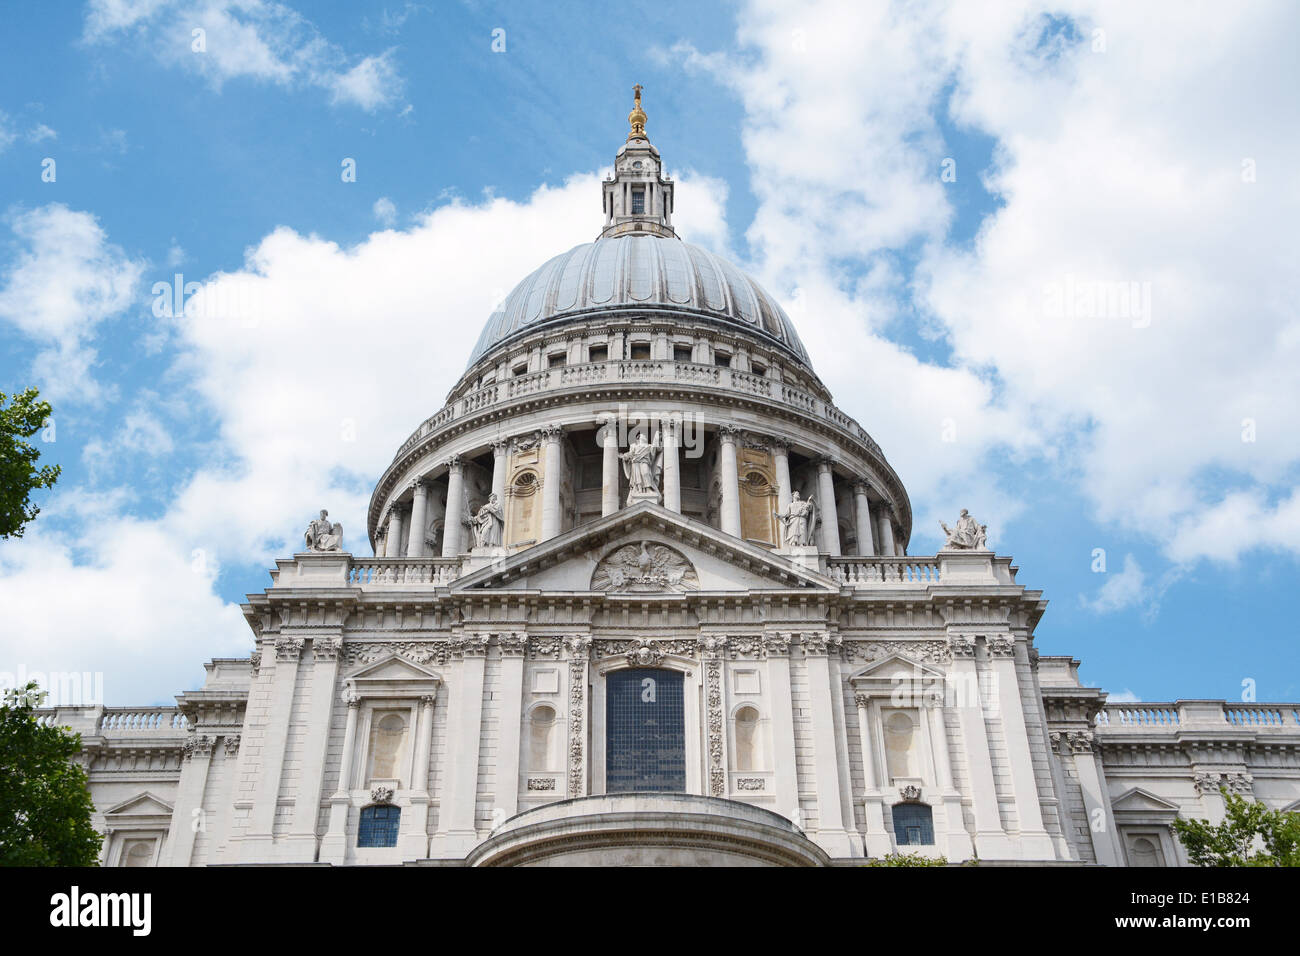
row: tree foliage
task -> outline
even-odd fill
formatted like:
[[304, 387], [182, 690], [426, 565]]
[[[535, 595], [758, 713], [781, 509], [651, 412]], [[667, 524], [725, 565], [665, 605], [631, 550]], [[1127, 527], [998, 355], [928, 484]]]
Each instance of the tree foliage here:
[[1205, 867], [1300, 867], [1300, 813], [1270, 809], [1262, 804], [1221, 789], [1225, 803], [1225, 817], [1218, 825], [1195, 819], [1175, 819], [1173, 826], [1193, 865]]
[[102, 838], [92, 825], [93, 806], [84, 769], [71, 761], [80, 748], [80, 736], [65, 729], [39, 724], [33, 710], [44, 697], [33, 681], [24, 688], [8, 691], [0, 708], [0, 866], [96, 866]]
[[865, 865], [873, 867], [940, 867], [948, 865], [946, 857], [930, 857], [920, 853], [913, 852], [911, 853], [889, 853], [882, 857], [869, 859]]
[[29, 388], [13, 396], [12, 401], [0, 391], [0, 540], [23, 535], [24, 528], [41, 510], [31, 503], [31, 493], [36, 489], [52, 487], [61, 472], [58, 465], [36, 466], [41, 452], [26, 440], [34, 436], [45, 424], [51, 413], [50, 404], [38, 400], [38, 389]]

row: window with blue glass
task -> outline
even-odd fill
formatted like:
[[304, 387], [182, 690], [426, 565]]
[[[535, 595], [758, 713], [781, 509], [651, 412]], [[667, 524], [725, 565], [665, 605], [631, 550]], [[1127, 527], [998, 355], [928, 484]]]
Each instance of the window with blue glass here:
[[397, 842], [401, 811], [399, 807], [388, 805], [367, 806], [361, 810], [357, 846], [362, 847], [395, 847]]
[[897, 804], [892, 809], [896, 845], [934, 845], [932, 811], [929, 806], [922, 804]]
[[606, 679], [606, 791], [611, 793], [637, 791], [684, 792], [686, 788], [683, 677], [680, 672], [658, 669], [629, 669], [610, 673]]

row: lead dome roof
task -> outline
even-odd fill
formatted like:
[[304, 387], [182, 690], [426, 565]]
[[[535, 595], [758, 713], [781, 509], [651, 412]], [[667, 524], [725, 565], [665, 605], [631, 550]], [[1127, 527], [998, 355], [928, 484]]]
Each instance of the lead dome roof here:
[[469, 359], [470, 366], [498, 345], [537, 328], [588, 319], [602, 312], [619, 312], [631, 309], [681, 313], [684, 317], [701, 318], [744, 330], [783, 348], [806, 366], [810, 360], [786, 312], [758, 283], [723, 258], [682, 240], [650, 235], [622, 235], [582, 244], [553, 258], [522, 280], [489, 318]]

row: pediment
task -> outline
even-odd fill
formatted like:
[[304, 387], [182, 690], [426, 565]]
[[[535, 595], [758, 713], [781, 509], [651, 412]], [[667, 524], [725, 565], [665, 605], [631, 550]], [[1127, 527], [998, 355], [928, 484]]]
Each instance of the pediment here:
[[766, 589], [838, 591], [839, 585], [831, 579], [797, 565], [784, 556], [731, 536], [655, 504], [641, 503], [507, 557], [454, 582], [451, 590], [504, 589], [646, 595]]
[[1112, 801], [1112, 809], [1116, 812], [1147, 812], [1176, 813], [1180, 810], [1178, 806], [1144, 789], [1136, 787], [1131, 789]]
[[172, 814], [173, 806], [150, 792], [145, 791], [103, 811], [105, 816], [156, 816], [160, 814]]
[[891, 654], [888, 656], [873, 662], [854, 674], [849, 679], [852, 684], [872, 682], [892, 682], [898, 680], [934, 679], [943, 680], [946, 676], [944, 670], [928, 663], [911, 659], [898, 654]]
[[391, 653], [381, 659], [368, 664], [359, 670], [348, 675], [347, 680], [351, 682], [408, 682], [415, 681], [424, 683], [431, 682], [440, 682], [441, 676], [397, 654]]

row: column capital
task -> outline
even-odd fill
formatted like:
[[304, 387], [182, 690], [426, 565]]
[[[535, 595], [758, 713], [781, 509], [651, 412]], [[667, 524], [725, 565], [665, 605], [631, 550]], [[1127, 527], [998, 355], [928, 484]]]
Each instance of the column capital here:
[[1015, 646], [1015, 639], [1007, 635], [994, 635], [986, 638], [986, 645], [990, 657], [1001, 658], [1014, 658]]
[[504, 633], [498, 636], [499, 649], [503, 657], [523, 657], [527, 650], [527, 635], [523, 633]]
[[460, 455], [453, 455], [445, 459], [443, 463], [447, 468], [449, 472], [455, 471], [459, 472], [463, 469], [464, 461]]
[[302, 638], [288, 637], [278, 637], [275, 643], [276, 657], [278, 661], [298, 661], [306, 641]]
[[831, 472], [838, 461], [835, 457], [828, 455], [821, 455], [814, 459], [818, 468], [819, 474]]
[[543, 442], [557, 442], [564, 436], [564, 430], [558, 425], [551, 424], [543, 427], [538, 431]]
[[778, 437], [767, 437], [766, 444], [773, 455], [782, 456], [788, 456], [790, 447], [789, 443], [783, 439]]
[[966, 635], [949, 635], [947, 640], [950, 653], [955, 658], [975, 659], [975, 641], [973, 637]]
[[860, 477], [854, 477], [851, 482], [852, 491], [856, 494], [860, 494], [865, 496], [870, 489], [870, 483], [867, 479]]
[[402, 514], [406, 509], [405, 505], [399, 501], [395, 501], [390, 504], [388, 510], [386, 520], [390, 520], [395, 516], [401, 521]]
[[337, 636], [313, 637], [312, 646], [313, 659], [320, 661], [332, 661], [337, 659], [343, 643], [342, 638]]
[[431, 694], [427, 694], [425, 695], [421, 695], [419, 699], [422, 706], [428, 708], [432, 708], [435, 703], [435, 695]]
[[739, 427], [727, 424], [719, 425], [718, 431], [720, 442], [735, 444], [740, 437], [742, 431]]
[[507, 454], [510, 446], [510, 439], [499, 439], [493, 440], [491, 444], [493, 450], [494, 456], [503, 455]]
[[407, 487], [415, 494], [423, 495], [428, 493], [430, 482], [428, 478], [424, 476], [418, 476], [410, 481]]
[[866, 694], [860, 693], [855, 695], [855, 702], [858, 709], [863, 710], [869, 707], [870, 700], [870, 696]]

